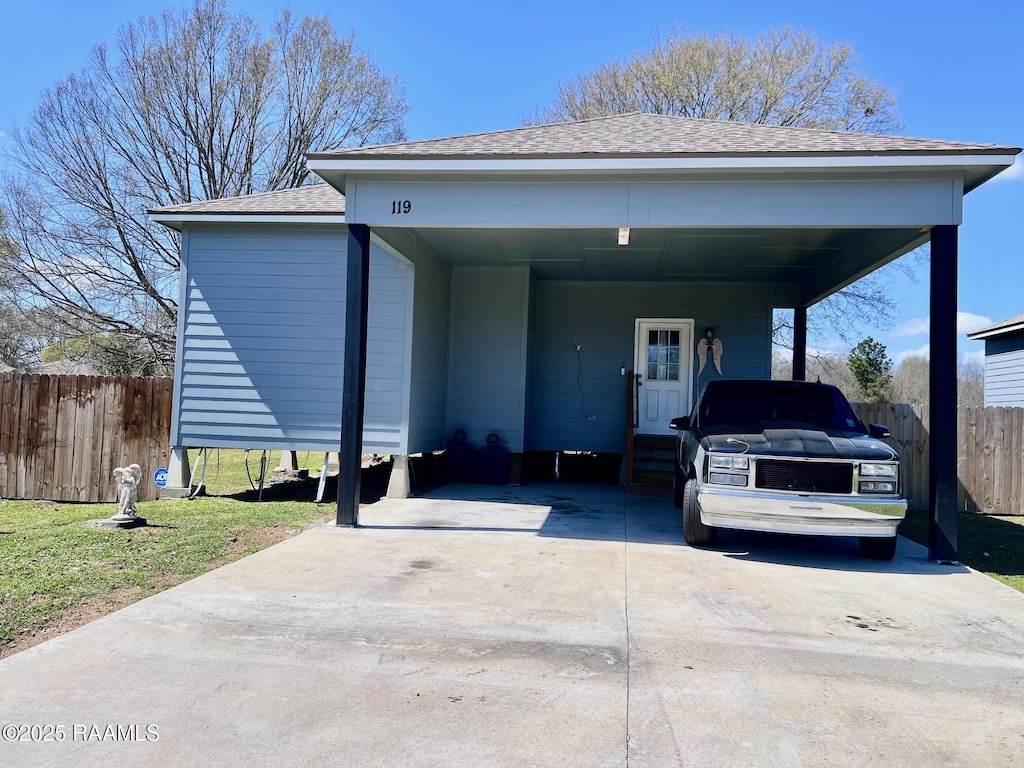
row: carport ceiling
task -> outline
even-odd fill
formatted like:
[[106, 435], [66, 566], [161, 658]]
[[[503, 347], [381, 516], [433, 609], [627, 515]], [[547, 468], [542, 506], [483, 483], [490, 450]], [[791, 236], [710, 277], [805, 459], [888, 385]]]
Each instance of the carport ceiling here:
[[628, 246], [618, 246], [616, 229], [521, 229], [421, 228], [411, 232], [439, 258], [454, 266], [529, 266], [541, 280], [660, 281], [757, 281], [811, 285], [828, 275], [831, 282], [846, 282], [869, 268], [885, 263], [928, 238], [918, 229], [709, 229], [631, 228]]

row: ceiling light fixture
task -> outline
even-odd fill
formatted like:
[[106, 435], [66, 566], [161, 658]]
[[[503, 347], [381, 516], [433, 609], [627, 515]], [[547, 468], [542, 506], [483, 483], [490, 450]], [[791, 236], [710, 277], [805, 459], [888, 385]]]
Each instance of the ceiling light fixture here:
[[620, 227], [618, 231], [618, 246], [628, 246], [629, 242], [630, 232], [630, 227]]

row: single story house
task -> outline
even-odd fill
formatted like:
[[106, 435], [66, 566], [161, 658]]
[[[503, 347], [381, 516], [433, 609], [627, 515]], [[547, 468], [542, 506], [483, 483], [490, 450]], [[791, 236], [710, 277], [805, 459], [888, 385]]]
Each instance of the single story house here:
[[983, 340], [985, 345], [985, 406], [1024, 407], [1024, 313], [983, 328], [967, 335], [970, 340]]
[[[769, 377], [773, 309], [795, 309], [794, 377], [804, 377], [807, 307], [927, 241], [932, 247], [932, 392], [954, 391], [957, 239], [964, 195], [1011, 165], [1019, 149], [1005, 146], [734, 123], [637, 113], [575, 122], [309, 154], [308, 165], [327, 185], [156, 209], [151, 218], [182, 232], [181, 286], [172, 442], [177, 456], [186, 447], [212, 446], [323, 451], [341, 449], [338, 524], [357, 523], [359, 454], [386, 453], [396, 457], [391, 494], [408, 492], [405, 456], [442, 449], [456, 429], [480, 446], [490, 433], [499, 434], [514, 460], [540, 452], [586, 451], [626, 455], [634, 435], [667, 435], [670, 418], [686, 413], [697, 389], [711, 377]], [[955, 399], [932, 398], [935, 559], [955, 559]]]

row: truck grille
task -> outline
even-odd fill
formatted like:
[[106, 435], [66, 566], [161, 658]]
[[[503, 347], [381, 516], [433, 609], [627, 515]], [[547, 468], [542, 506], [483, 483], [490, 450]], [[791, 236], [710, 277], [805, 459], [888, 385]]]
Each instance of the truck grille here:
[[852, 492], [852, 481], [853, 469], [852, 464], [836, 462], [793, 461], [769, 459], [756, 459], [755, 486], [759, 488], [804, 492], [848, 494]]

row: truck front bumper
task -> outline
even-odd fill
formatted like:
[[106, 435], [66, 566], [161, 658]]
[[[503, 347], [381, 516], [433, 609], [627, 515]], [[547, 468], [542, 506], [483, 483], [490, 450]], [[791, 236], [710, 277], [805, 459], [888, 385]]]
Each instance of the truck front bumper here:
[[886, 537], [896, 535], [896, 528], [905, 516], [907, 505], [905, 500], [891, 497], [875, 497], [863, 495], [828, 495], [744, 489], [723, 489], [704, 485], [697, 490], [702, 523], [715, 527], [798, 534], [842, 536]]

